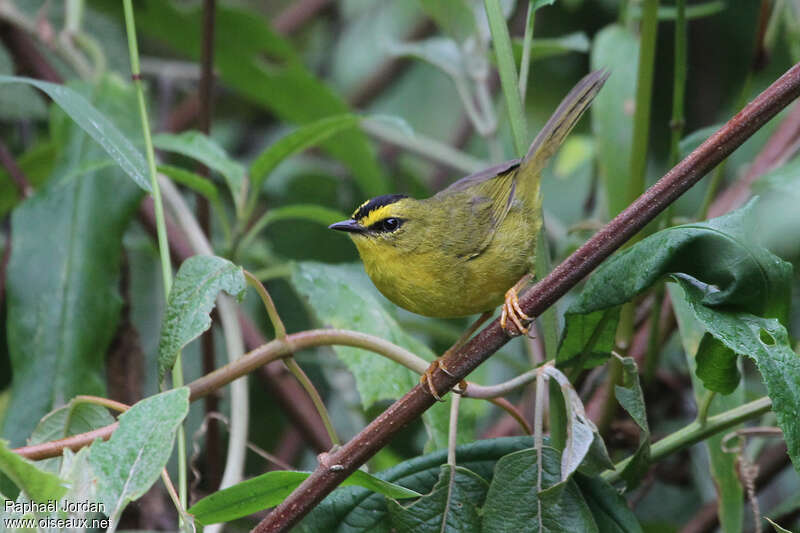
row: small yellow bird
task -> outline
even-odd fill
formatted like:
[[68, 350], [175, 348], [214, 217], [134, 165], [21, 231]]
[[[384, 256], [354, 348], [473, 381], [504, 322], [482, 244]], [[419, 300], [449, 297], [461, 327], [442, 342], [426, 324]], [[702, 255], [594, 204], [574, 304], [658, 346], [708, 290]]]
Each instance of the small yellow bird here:
[[[588, 107], [609, 76], [605, 71], [595, 71], [583, 78], [567, 95], [532, 143], [525, 157], [507, 162], [463, 178], [428, 199], [417, 200], [401, 194], [385, 195], [370, 199], [357, 208], [350, 219], [333, 224], [328, 228], [348, 232], [359, 252], [367, 273], [380, 292], [397, 305], [417, 314], [434, 317], [456, 317], [484, 313], [484, 321], [493, 309], [502, 304], [501, 326], [510, 334], [516, 334], [507, 325], [507, 319], [512, 321], [518, 333], [527, 333], [526, 323], [532, 320], [519, 308], [517, 292], [530, 278], [534, 262], [537, 236], [542, 224], [540, 186], [541, 171]], [[432, 394], [439, 399], [430, 383], [430, 375], [437, 365], [447, 372], [437, 360], [421, 379], [428, 381]], [[467, 338], [483, 320], [474, 325]]]

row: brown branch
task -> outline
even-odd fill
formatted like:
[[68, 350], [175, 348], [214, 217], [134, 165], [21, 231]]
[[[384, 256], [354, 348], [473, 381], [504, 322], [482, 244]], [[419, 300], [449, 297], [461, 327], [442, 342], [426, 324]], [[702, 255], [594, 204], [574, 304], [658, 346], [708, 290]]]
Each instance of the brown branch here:
[[[765, 123], [800, 94], [800, 63], [793, 67], [603, 228], [521, 298], [522, 309], [530, 316], [538, 316], [587, 275], [603, 261], [739, 146]], [[348, 476], [390, 441], [398, 431], [417, 418], [435, 402], [425, 387], [418, 385], [386, 410], [343, 447], [329, 454], [325, 465], [321, 465], [288, 497], [253, 530], [258, 533], [286, 531], [294, 525]], [[437, 369], [430, 380], [441, 397], [510, 339], [495, 320], [459, 350], [443, 360], [447, 374]]]
[[55, 83], [63, 83], [63, 78], [40, 53], [33, 39], [21, 29], [8, 22], [0, 22], [0, 39], [14, 58], [17, 73]]
[[[210, 134], [212, 115], [214, 74], [213, 69], [216, 0], [204, 0], [203, 13], [201, 63], [201, 74], [198, 91], [199, 101], [198, 129], [206, 135]], [[207, 475], [208, 488], [214, 490], [219, 486], [222, 478], [222, 467], [219, 422], [215, 417], [209, 417], [205, 434]], [[216, 368], [215, 359], [214, 329], [210, 328], [201, 336], [201, 345], [203, 373], [208, 374]], [[196, 194], [197, 210], [197, 218], [201, 229], [206, 236], [211, 236], [211, 219], [209, 200], [200, 194]], [[211, 394], [204, 398], [204, 410], [206, 415], [219, 411], [219, 395]], [[210, 170], [207, 166], [199, 164], [198, 174], [210, 178]]]
[[39, 444], [17, 448], [12, 451], [33, 461], [60, 456], [65, 448], [76, 451], [90, 444], [98, 438], [108, 440], [120, 423], [115, 422], [114, 423], [92, 431], [71, 436], [66, 438]]

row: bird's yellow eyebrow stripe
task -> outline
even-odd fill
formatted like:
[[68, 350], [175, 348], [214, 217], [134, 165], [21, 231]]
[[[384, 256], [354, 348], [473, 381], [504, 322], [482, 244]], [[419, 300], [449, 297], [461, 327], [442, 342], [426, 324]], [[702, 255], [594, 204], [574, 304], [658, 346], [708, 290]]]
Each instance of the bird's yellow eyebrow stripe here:
[[379, 207], [368, 212], [367, 215], [356, 221], [361, 225], [366, 228], [372, 225], [372, 224], [390, 216], [391, 214], [391, 209], [390, 209], [393, 204], [388, 205]]

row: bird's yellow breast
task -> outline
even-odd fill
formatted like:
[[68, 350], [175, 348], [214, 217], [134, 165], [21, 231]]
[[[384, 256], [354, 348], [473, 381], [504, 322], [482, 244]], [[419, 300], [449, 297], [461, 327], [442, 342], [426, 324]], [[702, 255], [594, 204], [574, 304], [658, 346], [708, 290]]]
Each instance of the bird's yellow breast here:
[[[523, 205], [514, 205], [487, 247], [477, 255], [458, 256], [454, 251], [460, 249], [458, 245], [448, 241], [448, 236], [454, 238], [462, 233], [469, 239], [469, 234], [457, 226], [458, 212], [455, 217], [434, 217], [424, 226], [415, 227], [414, 246], [389, 246], [379, 239], [356, 235], [352, 235], [367, 273], [381, 293], [394, 303], [414, 313], [434, 317], [454, 317], [471, 315], [493, 309], [502, 303], [506, 291], [531, 270], [540, 223], [538, 216]], [[440, 213], [445, 212], [446, 205], [429, 206]]]

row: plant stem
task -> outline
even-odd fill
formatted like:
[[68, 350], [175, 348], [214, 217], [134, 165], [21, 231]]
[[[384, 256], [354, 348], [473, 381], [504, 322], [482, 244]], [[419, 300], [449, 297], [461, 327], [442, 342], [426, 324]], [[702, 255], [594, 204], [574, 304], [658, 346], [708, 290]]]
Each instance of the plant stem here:
[[[131, 0], [123, 0], [127, 36], [130, 56], [132, 76], [136, 91], [139, 111], [143, 132], [149, 173], [155, 210], [159, 250], [161, 261], [165, 300], [169, 298], [172, 282], [172, 274], [162, 200], [156, 170], [155, 157], [143, 89], [141, 84], [139, 58], [132, 2]], [[187, 493], [186, 448], [185, 430], [182, 424], [178, 427], [177, 438], [180, 500], [183, 508], [187, 507], [188, 497]], [[183, 386], [182, 359], [179, 351], [172, 372], [173, 384], [176, 388]]]
[[524, 107], [529, 75], [531, 51], [535, 20], [535, 8], [533, 2], [528, 2], [528, 8], [526, 17], [525, 30], [523, 40], [522, 55], [520, 63], [519, 88], [520, 100]]
[[[705, 425], [701, 425], [698, 421], [692, 423], [660, 440], [652, 445], [650, 455], [651, 463], [656, 462], [673, 453], [732, 427], [766, 412], [771, 408], [771, 400], [766, 396], [725, 412], [708, 418]], [[615, 471], [606, 471], [601, 476], [611, 484], [620, 480], [620, 473], [632, 459], [628, 458], [615, 465]]]
[[451, 397], [448, 437], [447, 464], [451, 466], [456, 466], [456, 452], [457, 438], [458, 418], [461, 395], [454, 393]]
[[630, 180], [628, 186], [628, 198], [631, 203], [645, 190], [645, 181], [650, 123], [650, 117], [656, 42], [658, 0], [644, 0], [640, 50], [639, 59], [633, 134], [633, 142], [630, 166]]
[[708, 416], [711, 405], [716, 394], [714, 391], [708, 390], [703, 397], [702, 401], [698, 409], [697, 422], [701, 428], [705, 426], [708, 420]]
[[311, 381], [292, 356], [284, 358], [284, 362], [289, 370], [300, 383], [308, 394], [316, 408], [319, 415], [332, 442], [335, 446], [339, 446], [341, 442], [335, 430], [329, 414], [319, 393]]
[[676, 14], [674, 38], [674, 62], [673, 85], [672, 114], [670, 125], [671, 132], [670, 153], [670, 165], [677, 163], [679, 156], [679, 143], [682, 136], [685, 123], [684, 111], [685, 89], [687, 73], [687, 51], [688, 47], [687, 38], [686, 0], [676, 0]]
[[498, 0], [484, 0], [485, 7], [490, 29], [503, 91], [510, 122], [517, 157], [523, 157], [527, 151], [528, 143], [528, 138], [526, 120], [518, 88], [517, 72], [515, 67], [509, 31]]
[[261, 299], [264, 305], [274, 330], [277, 339], [285, 339], [287, 334], [286, 329], [279, 315], [276, 307], [268, 292], [259, 279], [245, 269], [244, 274], [249, 284], [255, 288]]

